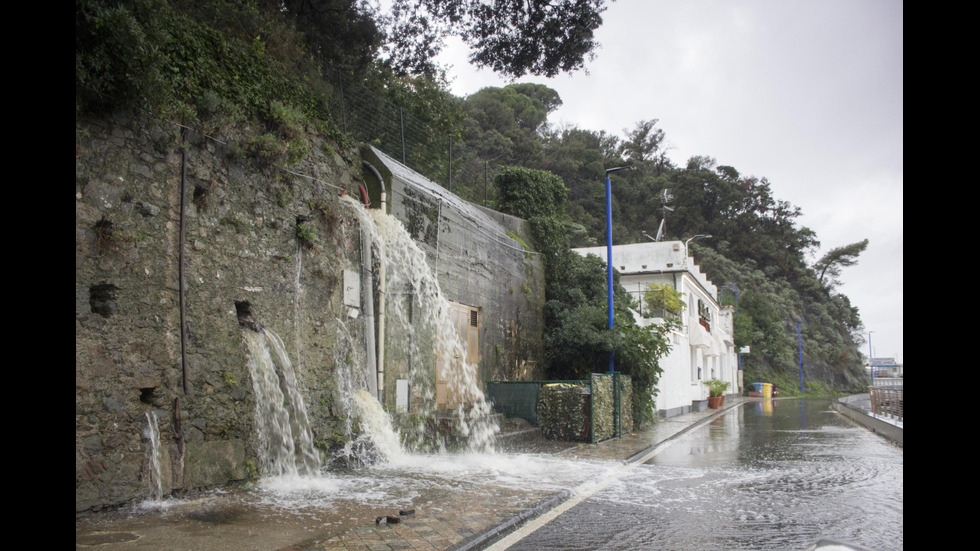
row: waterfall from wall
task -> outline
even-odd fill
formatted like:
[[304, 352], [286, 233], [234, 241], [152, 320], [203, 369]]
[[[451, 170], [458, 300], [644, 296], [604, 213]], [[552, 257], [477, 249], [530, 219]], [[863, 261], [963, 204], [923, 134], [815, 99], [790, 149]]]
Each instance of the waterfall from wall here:
[[353, 402], [356, 409], [356, 415], [360, 422], [361, 429], [370, 441], [371, 447], [378, 455], [386, 460], [392, 461], [400, 459], [404, 454], [401, 443], [400, 434], [392, 427], [390, 418], [376, 398], [365, 390], [356, 390], [353, 395]]
[[162, 472], [160, 442], [160, 436], [158, 419], [156, 413], [151, 411], [146, 413], [147, 423], [147, 427], [145, 434], [149, 443], [147, 449], [151, 494], [150, 499], [156, 502], [162, 501], [163, 497]]
[[303, 296], [304, 292], [301, 281], [301, 277], [303, 260], [303, 244], [297, 239], [296, 250], [296, 264], [294, 282], [294, 303], [293, 307], [294, 337], [294, 344], [297, 369], [302, 369], [302, 355], [303, 347], [300, 311], [304, 298]]
[[314, 475], [319, 473], [321, 466], [320, 456], [315, 448], [304, 399], [298, 385], [296, 373], [280, 338], [268, 329], [262, 328], [258, 331], [245, 330], [244, 336], [249, 352], [249, 367], [256, 402], [255, 422], [258, 438], [258, 453], [263, 476], [283, 476]]
[[[401, 222], [378, 209], [368, 209], [347, 196], [343, 202], [356, 214], [363, 232], [368, 232], [375, 247], [376, 266], [385, 271], [387, 294], [380, 298], [386, 301], [386, 333], [391, 338], [398, 334], [403, 342], [380, 344], [408, 351], [411, 361], [409, 378], [413, 403], [411, 411], [422, 420], [436, 417], [435, 382], [436, 357], [454, 359], [455, 367], [448, 367], [441, 376], [448, 382], [449, 393], [457, 403], [450, 413], [456, 430], [465, 440], [463, 446], [467, 451], [486, 452], [493, 451], [495, 438], [499, 428], [491, 415], [492, 410], [479, 384], [476, 365], [464, 361], [466, 351], [449, 316], [451, 304], [442, 293], [436, 276], [426, 260], [426, 254], [411, 237]], [[433, 436], [420, 428], [414, 441], [405, 443], [410, 450], [433, 448], [433, 442], [425, 440]], [[446, 449], [445, 441], [434, 442], [436, 449]], [[368, 372], [367, 377], [376, 376]]]
[[376, 398], [368, 391], [369, 381], [364, 359], [365, 353], [361, 346], [350, 332], [345, 323], [338, 323], [338, 337], [335, 349], [335, 356], [337, 367], [337, 384], [339, 403], [345, 417], [345, 435], [347, 439], [343, 448], [339, 453], [340, 459], [346, 461], [348, 467], [374, 463], [378, 461], [389, 461], [403, 454], [399, 434], [392, 426], [390, 417], [384, 412]]

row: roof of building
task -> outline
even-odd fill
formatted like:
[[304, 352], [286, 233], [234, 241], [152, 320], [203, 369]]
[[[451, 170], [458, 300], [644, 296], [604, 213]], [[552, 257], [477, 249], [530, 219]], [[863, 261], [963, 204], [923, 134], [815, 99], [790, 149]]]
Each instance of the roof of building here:
[[[647, 242], [612, 246], [613, 267], [623, 276], [665, 273], [687, 272], [694, 277], [706, 292], [713, 298], [717, 295], [717, 288], [700, 269], [693, 258], [686, 254], [684, 242], [678, 241], [666, 241], [662, 242]], [[598, 247], [577, 248], [572, 250], [583, 255], [594, 254], [605, 261], [607, 256], [606, 246]]]

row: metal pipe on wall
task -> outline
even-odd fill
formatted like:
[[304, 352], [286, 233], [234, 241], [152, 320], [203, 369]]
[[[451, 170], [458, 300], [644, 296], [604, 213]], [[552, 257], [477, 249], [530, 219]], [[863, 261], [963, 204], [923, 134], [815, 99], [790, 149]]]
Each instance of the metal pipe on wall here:
[[[379, 288], [377, 338], [375, 354], [376, 358], [376, 395], [379, 401], [383, 404], [384, 392], [384, 373], [386, 302], [386, 268], [383, 263], [385, 257], [382, 253], [379, 257], [379, 268], [378, 272]], [[374, 175], [380, 184], [380, 206], [383, 214], [387, 214], [386, 189], [385, 183], [378, 170], [366, 160], [361, 161]]]

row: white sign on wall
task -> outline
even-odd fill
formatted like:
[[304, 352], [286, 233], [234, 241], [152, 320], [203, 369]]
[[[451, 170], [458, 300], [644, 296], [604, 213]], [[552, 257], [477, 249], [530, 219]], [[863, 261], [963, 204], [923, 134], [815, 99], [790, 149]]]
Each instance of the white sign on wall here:
[[344, 298], [344, 305], [356, 308], [360, 306], [360, 276], [359, 272], [351, 270], [344, 270], [343, 274]]

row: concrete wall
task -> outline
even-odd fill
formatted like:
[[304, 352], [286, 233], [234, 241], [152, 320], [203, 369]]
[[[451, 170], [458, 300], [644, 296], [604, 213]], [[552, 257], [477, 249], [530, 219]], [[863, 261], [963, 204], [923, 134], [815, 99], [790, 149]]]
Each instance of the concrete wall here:
[[904, 431], [903, 426], [898, 426], [881, 419], [876, 418], [870, 415], [870, 411], [856, 405], [851, 399], [856, 398], [860, 399], [860, 395], [835, 400], [831, 406], [836, 411], [847, 417], [856, 423], [886, 438], [899, 446], [904, 447]]
[[401, 221], [426, 253], [430, 265], [436, 272], [439, 286], [448, 300], [479, 309], [480, 376], [482, 380], [531, 380], [543, 378], [540, 359], [543, 328], [544, 272], [540, 256], [523, 245], [529, 242], [530, 229], [526, 221], [465, 202], [373, 147], [361, 151], [365, 159], [378, 170], [385, 182], [391, 215]]
[[[255, 401], [242, 332], [260, 326], [282, 338], [300, 378], [316, 443], [326, 451], [344, 431], [343, 396], [338, 392], [337, 373], [365, 345], [364, 326], [344, 303], [345, 274], [361, 270], [360, 229], [340, 195], [357, 196], [365, 174], [360, 152], [312, 136], [308, 155], [285, 170], [248, 155], [251, 134], [208, 137], [175, 126], [146, 125], [120, 120], [76, 120], [76, 510], [100, 509], [150, 497], [148, 412], [159, 418], [164, 494], [241, 483], [256, 474]], [[532, 348], [540, 347], [539, 266], [511, 247], [488, 252], [488, 240], [501, 241], [499, 229], [486, 230], [487, 217], [470, 218], [472, 210], [447, 195], [435, 228], [443, 246], [436, 253], [442, 280], [457, 301], [481, 307], [485, 326], [484, 372], [491, 377], [519, 376], [533, 361]], [[413, 192], [407, 181], [400, 188], [401, 203]]]

